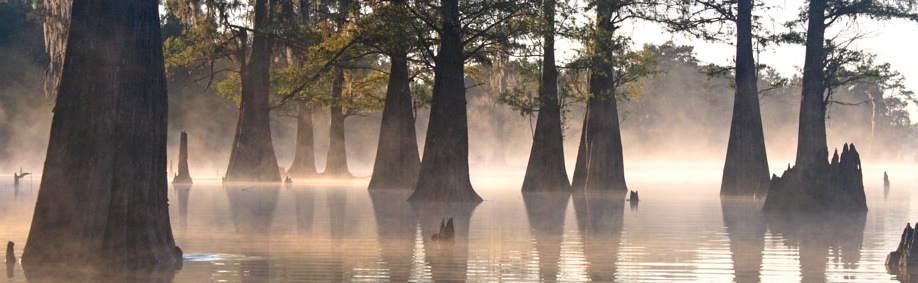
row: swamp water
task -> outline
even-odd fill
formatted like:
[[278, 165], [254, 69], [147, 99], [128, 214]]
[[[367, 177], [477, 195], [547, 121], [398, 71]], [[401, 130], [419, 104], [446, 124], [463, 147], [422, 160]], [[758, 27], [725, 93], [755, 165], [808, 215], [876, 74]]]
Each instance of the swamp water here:
[[[485, 201], [477, 205], [413, 206], [406, 202], [407, 192], [367, 192], [365, 178], [349, 182], [315, 182], [295, 181], [292, 186], [222, 186], [217, 179], [196, 178], [193, 187], [169, 187], [170, 209], [176, 242], [185, 252], [184, 268], [175, 275], [174, 282], [273, 282], [410, 281], [535, 282], [539, 281], [664, 282], [895, 282], [896, 277], [887, 273], [883, 264], [887, 253], [895, 249], [905, 223], [918, 220], [914, 193], [918, 184], [914, 167], [902, 167], [889, 173], [893, 188], [887, 197], [883, 197], [882, 172], [865, 171], [869, 212], [860, 216], [843, 216], [814, 221], [803, 217], [767, 217], [760, 211], [761, 203], [719, 200], [719, 176], [692, 179], [679, 183], [666, 178], [655, 178], [652, 171], [630, 175], [629, 186], [640, 191], [641, 201], [635, 208], [621, 199], [544, 194], [524, 195], [518, 191], [522, 175], [473, 176], [473, 184]], [[0, 183], [0, 240], [13, 240], [20, 257], [28, 231], [38, 186], [38, 176], [14, 193], [11, 181]], [[456, 232], [453, 241], [431, 241], [443, 218], [453, 218]], [[9, 282], [25, 282], [21, 268], [17, 263]]]

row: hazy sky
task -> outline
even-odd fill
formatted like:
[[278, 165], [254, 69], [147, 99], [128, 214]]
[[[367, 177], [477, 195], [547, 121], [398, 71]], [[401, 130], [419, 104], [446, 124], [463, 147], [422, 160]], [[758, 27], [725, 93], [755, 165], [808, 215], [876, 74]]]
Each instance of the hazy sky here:
[[[844, 26], [837, 22], [836, 27], [826, 32], [827, 37], [835, 36], [844, 27], [847, 34], [855, 31], [868, 36], [857, 41], [854, 46], [877, 54], [878, 63], [889, 62], [892, 67], [906, 78], [906, 86], [911, 90], [918, 91], [918, 23], [902, 20], [879, 22], [867, 19], [861, 19], [857, 22]], [[646, 23], [636, 23], [623, 29], [623, 33], [631, 32], [636, 49], [646, 43], [658, 44], [671, 40], [678, 44], [695, 46], [697, 57], [705, 63], [713, 63], [723, 65], [731, 64], [735, 52], [734, 47], [726, 43], [713, 43], [688, 38], [681, 35], [674, 35], [666, 32], [656, 24]], [[786, 76], [800, 74], [804, 59], [805, 47], [794, 45], [772, 46], [760, 53], [759, 62], [773, 67]], [[773, 7], [767, 14], [760, 10], [753, 13], [763, 16], [762, 25], [769, 29], [779, 32], [788, 30], [782, 25], [786, 21], [797, 17], [806, 1], [793, 0], [770, 0], [765, 3]], [[574, 46], [564, 44], [562, 40], [557, 47], [562, 58], [573, 55]], [[918, 120], [918, 106], [912, 105], [913, 122]]]

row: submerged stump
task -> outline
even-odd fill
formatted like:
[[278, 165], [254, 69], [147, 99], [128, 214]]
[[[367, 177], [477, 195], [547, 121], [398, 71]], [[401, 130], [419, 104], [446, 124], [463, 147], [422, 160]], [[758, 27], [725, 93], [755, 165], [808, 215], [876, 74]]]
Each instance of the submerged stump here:
[[189, 172], [188, 163], [188, 151], [187, 142], [188, 140], [186, 132], [182, 131], [181, 134], [180, 142], [179, 165], [177, 175], [174, 177], [173, 182], [175, 184], [192, 184], [193, 182]]
[[883, 181], [884, 193], [884, 198], [888, 196], [890, 189], [890, 183], [889, 178], [887, 174], [888, 173], [884, 171]]
[[915, 230], [908, 222], [901, 236], [900, 241], [896, 250], [889, 253], [886, 259], [886, 266], [887, 270], [890, 274], [895, 275], [902, 281], [907, 282], [910, 275], [918, 273], [918, 235], [916, 235]]
[[867, 211], [866, 199], [864, 189], [860, 158], [854, 144], [845, 144], [840, 156], [837, 149], [830, 163], [813, 165], [805, 167], [800, 166], [790, 167], [780, 177], [773, 175], [764, 207], [765, 211]]

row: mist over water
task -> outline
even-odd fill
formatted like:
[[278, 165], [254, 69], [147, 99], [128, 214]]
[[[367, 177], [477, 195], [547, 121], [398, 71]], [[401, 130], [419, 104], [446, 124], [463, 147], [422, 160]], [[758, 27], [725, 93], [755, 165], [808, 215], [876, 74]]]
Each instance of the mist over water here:
[[[193, 187], [169, 187], [170, 211], [176, 242], [185, 251], [185, 267], [175, 275], [175, 282], [226, 281], [230, 282], [297, 281], [420, 281], [467, 280], [473, 282], [516, 281], [571, 281], [744, 282], [781, 282], [807, 280], [834, 282], [894, 282], [894, 277], [885, 272], [885, 255], [897, 245], [904, 223], [918, 219], [914, 184], [918, 182], [912, 165], [864, 164], [864, 178], [870, 211], [862, 218], [842, 218], [828, 226], [821, 221], [768, 219], [762, 214], [761, 203], [721, 201], [719, 197], [719, 174], [710, 174], [707, 166], [650, 163], [630, 169], [629, 188], [640, 190], [641, 202], [633, 209], [622, 199], [589, 198], [554, 194], [520, 194], [520, 174], [497, 173], [472, 175], [473, 184], [485, 201], [477, 205], [441, 207], [418, 207], [404, 201], [409, 192], [367, 192], [365, 179], [343, 182], [324, 181], [311, 183], [299, 180], [289, 187], [278, 185], [223, 186], [218, 179], [196, 178]], [[15, 196], [10, 179], [0, 182], [0, 238], [17, 242], [16, 256], [21, 255], [37, 193], [37, 183], [25, 182]], [[456, 223], [456, 237], [453, 242], [437, 242], [430, 239], [442, 219], [452, 217]], [[890, 196], [883, 198], [882, 171], [888, 171], [892, 185]], [[24, 282], [21, 269], [17, 264], [11, 282]], [[684, 177], [680, 180], [657, 175]]]

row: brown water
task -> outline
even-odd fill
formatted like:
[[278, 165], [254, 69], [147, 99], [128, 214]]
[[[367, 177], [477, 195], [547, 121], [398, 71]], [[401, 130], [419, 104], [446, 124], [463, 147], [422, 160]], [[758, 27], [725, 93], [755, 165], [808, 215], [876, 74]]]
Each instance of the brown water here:
[[[886, 254], [895, 248], [905, 223], [918, 219], [912, 195], [918, 180], [909, 167], [889, 172], [894, 186], [888, 198], [883, 198], [882, 171], [865, 173], [869, 211], [865, 216], [807, 219], [800, 217], [782, 219], [763, 216], [759, 203], [720, 201], [717, 180], [702, 178], [681, 182], [652, 177], [651, 171], [634, 175], [628, 186], [640, 191], [642, 201], [634, 209], [621, 199], [556, 195], [524, 195], [519, 192], [520, 175], [475, 175], [472, 182], [485, 201], [477, 205], [413, 206], [404, 201], [406, 193], [367, 192], [365, 178], [349, 182], [297, 182], [292, 186], [227, 187], [198, 178], [191, 188], [170, 188], [170, 208], [176, 241], [185, 251], [184, 268], [175, 275], [175, 282], [398, 281], [536, 282], [541, 281], [698, 282], [868, 282], [895, 281], [883, 266]], [[0, 183], [0, 240], [16, 241], [17, 256], [22, 252], [37, 191], [37, 178], [14, 195], [11, 182]], [[430, 240], [442, 218], [454, 218], [457, 236], [451, 243]], [[16, 265], [11, 282], [24, 281], [20, 267]]]

